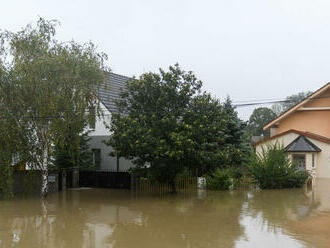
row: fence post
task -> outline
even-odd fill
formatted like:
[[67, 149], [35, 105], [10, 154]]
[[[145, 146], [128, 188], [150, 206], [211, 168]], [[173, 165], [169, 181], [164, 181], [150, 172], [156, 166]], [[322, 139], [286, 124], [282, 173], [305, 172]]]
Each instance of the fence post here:
[[67, 187], [66, 186], [66, 170], [65, 169], [61, 171], [62, 175], [62, 191], [65, 191]]
[[76, 188], [79, 187], [79, 168], [74, 168], [72, 172], [72, 188]]
[[139, 190], [139, 186], [140, 180], [138, 176], [136, 176], [133, 172], [131, 175], [131, 190]]

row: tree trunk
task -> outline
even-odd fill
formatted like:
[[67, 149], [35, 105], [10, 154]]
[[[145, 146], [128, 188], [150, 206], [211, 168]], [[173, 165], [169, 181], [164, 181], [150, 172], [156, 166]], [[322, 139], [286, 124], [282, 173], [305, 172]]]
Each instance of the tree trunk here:
[[43, 169], [41, 172], [42, 178], [41, 193], [41, 197], [44, 198], [47, 196], [48, 192], [48, 169]]
[[42, 158], [42, 167], [41, 174], [42, 178], [41, 191], [41, 197], [44, 198], [47, 196], [48, 192], [48, 147], [46, 144], [44, 147]]

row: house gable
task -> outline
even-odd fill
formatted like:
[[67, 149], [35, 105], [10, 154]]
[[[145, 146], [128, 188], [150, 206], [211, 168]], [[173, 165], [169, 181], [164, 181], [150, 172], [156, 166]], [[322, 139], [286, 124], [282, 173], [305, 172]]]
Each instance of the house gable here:
[[118, 107], [117, 109], [116, 103], [120, 98], [120, 93], [126, 89], [126, 82], [131, 79], [128, 77], [113, 73], [110, 73], [108, 81], [105, 82], [100, 86], [98, 91], [99, 95], [100, 106], [103, 113], [103, 116], [96, 118], [95, 124], [95, 128], [89, 128], [89, 136], [106, 136], [110, 135], [109, 129], [108, 129], [107, 125], [109, 125], [111, 120], [111, 114], [118, 111]]
[[271, 128], [275, 128], [277, 133], [281, 133], [293, 129], [298, 130], [304, 132], [310, 132], [319, 134], [326, 137], [330, 137], [330, 82], [324, 86], [293, 107], [282, 114], [271, 122], [264, 126], [264, 130]]

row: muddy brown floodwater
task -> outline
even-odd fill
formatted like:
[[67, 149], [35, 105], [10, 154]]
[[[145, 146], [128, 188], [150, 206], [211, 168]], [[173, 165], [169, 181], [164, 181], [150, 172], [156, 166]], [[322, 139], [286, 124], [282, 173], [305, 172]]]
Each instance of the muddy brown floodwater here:
[[35, 198], [17, 199], [6, 201], [0, 201], [0, 248], [12, 247], [37, 248], [41, 247], [56, 248], [66, 247], [71, 248], [79, 247], [148, 248], [179, 248], [256, 247], [279, 247], [283, 248], [300, 247], [330, 247], [330, 180], [318, 180], [313, 188], [309, 188], [289, 190], [270, 190], [258, 191], [254, 190], [223, 192], [209, 192], [203, 191], [180, 193], [176, 195], [142, 194], [134, 194], [130, 191], [101, 189], [87, 189], [71, 190], [52, 195], [43, 201]]

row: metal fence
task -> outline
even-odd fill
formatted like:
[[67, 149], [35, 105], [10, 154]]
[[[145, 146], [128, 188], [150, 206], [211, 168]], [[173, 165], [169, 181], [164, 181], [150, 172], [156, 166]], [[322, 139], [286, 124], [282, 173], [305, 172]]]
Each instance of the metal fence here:
[[[159, 193], [165, 192], [169, 192], [172, 190], [171, 185], [167, 184], [163, 184], [156, 182], [154, 182], [147, 178], [140, 178], [139, 181], [137, 189], [138, 190], [142, 192], [161, 192]], [[179, 191], [185, 191], [195, 189], [197, 188], [197, 177], [195, 176], [184, 176], [176, 179], [175, 184], [176, 190]]]

